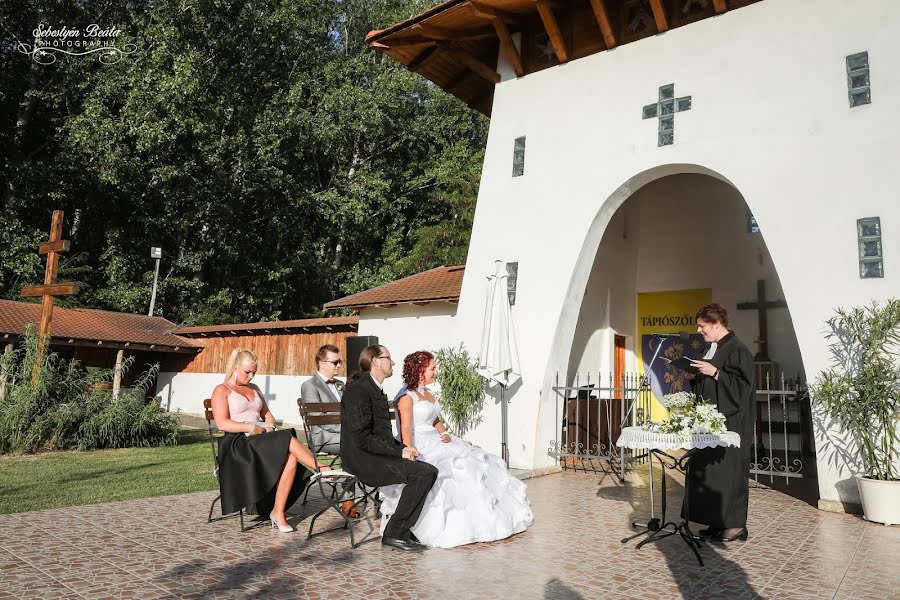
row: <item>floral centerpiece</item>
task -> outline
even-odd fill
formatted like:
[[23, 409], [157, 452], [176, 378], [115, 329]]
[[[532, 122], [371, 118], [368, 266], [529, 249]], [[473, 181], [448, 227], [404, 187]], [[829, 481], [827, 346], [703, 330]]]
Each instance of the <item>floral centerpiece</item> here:
[[711, 404], [706, 403], [696, 394], [688, 392], [678, 392], [673, 394], [664, 395], [661, 399], [661, 403], [670, 413], [669, 418], [666, 422], [660, 423], [651, 422], [644, 425], [644, 429], [650, 431], [669, 434], [675, 434], [681, 437], [687, 437], [694, 434], [719, 434], [726, 431], [725, 416], [721, 413]]

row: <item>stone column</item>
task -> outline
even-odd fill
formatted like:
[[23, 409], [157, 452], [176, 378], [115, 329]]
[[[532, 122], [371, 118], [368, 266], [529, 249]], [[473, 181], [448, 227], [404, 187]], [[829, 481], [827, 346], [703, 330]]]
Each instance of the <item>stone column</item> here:
[[118, 398], [120, 393], [122, 371], [122, 367], [124, 356], [124, 349], [119, 349], [116, 356], [115, 371], [113, 385], [113, 398]]

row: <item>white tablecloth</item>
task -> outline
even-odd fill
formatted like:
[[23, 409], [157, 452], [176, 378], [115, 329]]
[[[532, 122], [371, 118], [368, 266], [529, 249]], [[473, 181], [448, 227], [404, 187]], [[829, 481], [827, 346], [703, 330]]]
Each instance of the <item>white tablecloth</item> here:
[[623, 428], [620, 437], [616, 443], [616, 447], [634, 449], [650, 449], [667, 450], [733, 446], [740, 447], [740, 436], [735, 432], [727, 431], [720, 434], [696, 434], [686, 437], [680, 437], [675, 434], [668, 434], [648, 431], [639, 426]]

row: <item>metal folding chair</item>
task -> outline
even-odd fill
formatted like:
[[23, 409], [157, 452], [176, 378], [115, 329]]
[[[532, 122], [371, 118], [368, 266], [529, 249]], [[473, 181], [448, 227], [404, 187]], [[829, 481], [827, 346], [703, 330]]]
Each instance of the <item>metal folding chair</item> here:
[[[203, 401], [204, 411], [204, 415], [207, 422], [209, 438], [213, 462], [213, 473], [219, 483], [219, 468], [218, 459], [219, 441], [222, 436], [216, 435], [219, 431], [214, 425], [214, 420], [211, 405], [211, 399], [206, 399]], [[210, 508], [207, 522], [209, 523], [227, 518], [233, 515], [224, 515], [214, 519], [212, 516], [216, 502], [220, 502], [221, 509], [221, 486], [220, 493], [212, 502]], [[245, 527], [244, 520], [244, 507], [239, 510], [240, 526], [242, 532], [252, 529], [255, 525]]]
[[[308, 538], [338, 529], [349, 529], [352, 549], [357, 547], [352, 525], [360, 521], [369, 519], [364, 510], [360, 510], [360, 505], [370, 500], [368, 494], [357, 495], [356, 489], [359, 482], [356, 476], [338, 468], [336, 474], [330, 475], [328, 471], [321, 471], [317, 464], [309, 488], [315, 483], [327, 505], [311, 517]], [[305, 403], [301, 397], [297, 401], [307, 440], [312, 440], [316, 428], [340, 423], [341, 404], [337, 402], [331, 403]], [[315, 521], [330, 509], [335, 511], [343, 521], [343, 525], [313, 534]], [[329, 464], [334, 468], [340, 466], [340, 456], [315, 452], [318, 462]], [[347, 515], [354, 509], [358, 509], [360, 516], [355, 518]], [[342, 504], [348, 501], [353, 502], [346, 510], [346, 514], [342, 508]]]

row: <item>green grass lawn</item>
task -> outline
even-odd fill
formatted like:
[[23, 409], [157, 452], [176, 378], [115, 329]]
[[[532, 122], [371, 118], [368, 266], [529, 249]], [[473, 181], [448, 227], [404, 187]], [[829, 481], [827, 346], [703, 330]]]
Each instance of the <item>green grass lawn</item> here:
[[185, 493], [217, 489], [218, 485], [214, 476], [211, 452], [206, 431], [184, 429], [177, 446], [86, 451], [49, 452], [32, 455], [0, 456], [0, 514]]

